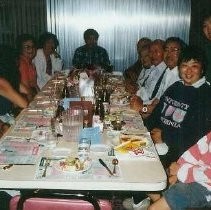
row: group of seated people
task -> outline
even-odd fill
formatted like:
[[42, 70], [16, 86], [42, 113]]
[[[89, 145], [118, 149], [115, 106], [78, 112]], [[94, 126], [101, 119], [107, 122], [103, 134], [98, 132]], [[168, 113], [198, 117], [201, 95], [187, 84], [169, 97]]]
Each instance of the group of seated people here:
[[[130, 104], [131, 108], [139, 112], [143, 118], [145, 125], [150, 132], [153, 141], [160, 156], [161, 161], [169, 176], [170, 184], [176, 183], [177, 177], [181, 181], [165, 192], [163, 198], [156, 194], [147, 194], [155, 203], [149, 207], [150, 210], [159, 209], [182, 209], [189, 206], [198, 207], [207, 205], [211, 207], [211, 164], [211, 149], [210, 145], [211, 115], [211, 90], [209, 82], [206, 81], [205, 75], [206, 71], [205, 58], [203, 51], [195, 47], [187, 46], [179, 37], [170, 37], [164, 41], [160, 39], [152, 40], [145, 38], [140, 39], [137, 45], [138, 59], [135, 64], [124, 72], [126, 90], [132, 94]], [[10, 114], [16, 107], [25, 108], [37, 93], [47, 82], [55, 72], [62, 70], [62, 60], [56, 49], [59, 44], [57, 37], [53, 34], [48, 32], [41, 35], [39, 41], [39, 46], [34, 37], [28, 34], [20, 35], [17, 39], [16, 51], [12, 48], [2, 45], [0, 47], [0, 137], [8, 129], [9, 125], [14, 123], [14, 118]], [[108, 54], [105, 49], [97, 45], [99, 34], [93, 29], [89, 29], [84, 32], [85, 45], [77, 48], [73, 57], [73, 65], [77, 68], [93, 68], [100, 67], [109, 72], [111, 66]], [[200, 193], [200, 197], [194, 193], [190, 196], [196, 196], [194, 205], [186, 196], [190, 189], [196, 190]], [[182, 205], [179, 207], [177, 202], [172, 201], [172, 198], [178, 199]], [[135, 208], [133, 203], [131, 210]]]
[[1, 137], [9, 126], [14, 123], [14, 116], [19, 113], [20, 109], [27, 107], [29, 103], [38, 92], [52, 76], [53, 71], [57, 71], [62, 69], [61, 59], [56, 57], [59, 55], [55, 51], [58, 44], [58, 40], [54, 34], [47, 32], [40, 36], [40, 40], [39, 41], [40, 45], [38, 50], [35, 38], [29, 34], [23, 34], [18, 36], [17, 39], [16, 47], [13, 47], [5, 45], [0, 45], [0, 117], [0, 121], [3, 126], [1, 128], [0, 135]]
[[[13, 112], [19, 108], [25, 108], [32, 99], [51, 78], [55, 73], [62, 70], [63, 66], [63, 62], [56, 50], [59, 44], [57, 37], [53, 34], [45, 31], [39, 38], [38, 43], [36, 40], [31, 34], [22, 34], [17, 37], [16, 43], [16, 47], [12, 47], [4, 45], [0, 45], [0, 119], [3, 126], [1, 127], [0, 138], [7, 129], [8, 126], [14, 123]], [[84, 33], [84, 38], [85, 44], [75, 50], [72, 63], [77, 68], [95, 68], [99, 67], [108, 71], [110, 70], [111, 66], [107, 51], [103, 48], [97, 45], [99, 35], [97, 31], [93, 29], [87, 29]]]
[[[211, 207], [211, 151], [210, 142], [211, 120], [211, 89], [210, 84], [206, 79], [206, 61], [204, 53], [201, 49], [192, 46], [188, 46], [180, 39], [176, 37], [171, 37], [164, 41], [158, 39], [150, 42], [141, 49], [147, 51], [148, 57], [138, 57], [142, 64], [142, 69], [134, 82], [134, 78], [126, 76], [132, 72], [130, 68], [126, 70], [125, 77], [127, 89], [132, 95], [130, 103], [131, 108], [139, 112], [143, 119], [145, 125], [150, 132], [153, 141], [160, 157], [161, 162], [166, 170], [169, 180], [170, 188], [163, 193], [163, 197], [159, 194], [148, 192], [148, 198], [140, 202], [136, 197], [143, 195], [134, 194], [132, 199], [127, 199], [124, 205], [126, 209], [141, 209], [150, 204], [149, 197], [153, 203], [147, 208], [150, 210], [184, 209], [188, 207]], [[135, 68], [133, 72], [137, 72]]]
[[[36, 40], [31, 34], [22, 34], [17, 37], [16, 47], [4, 45], [0, 45], [0, 139], [8, 129], [15, 121], [15, 114], [19, 113], [20, 109], [26, 108], [33, 98], [52, 77], [57, 72], [62, 70], [63, 66], [63, 62], [56, 50], [59, 44], [57, 37], [53, 33], [45, 32], [40, 37], [38, 43]], [[87, 29], [84, 33], [84, 39], [85, 43], [83, 46], [76, 49], [72, 62], [75, 68], [101, 68], [106, 71], [110, 71], [112, 66], [111, 66], [107, 51], [103, 48], [97, 45], [99, 35], [95, 29]], [[11, 196], [5, 192], [0, 191], [0, 208], [5, 210], [9, 208], [8, 205]]]

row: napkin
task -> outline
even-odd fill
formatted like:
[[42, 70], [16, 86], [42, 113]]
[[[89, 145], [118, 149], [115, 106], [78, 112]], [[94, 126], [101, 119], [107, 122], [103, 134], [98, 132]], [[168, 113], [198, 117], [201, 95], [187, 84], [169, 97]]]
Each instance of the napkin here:
[[60, 102], [60, 103], [63, 107], [66, 111], [69, 107], [70, 102], [73, 101], [81, 101], [81, 98], [63, 98]]
[[89, 78], [87, 74], [85, 73], [81, 73], [80, 75], [79, 84], [79, 88], [80, 96], [87, 97], [94, 97], [94, 80]]
[[98, 127], [90, 127], [88, 128], [84, 128], [81, 132], [79, 136], [81, 138], [90, 138], [91, 140], [91, 144], [99, 144], [101, 141], [101, 137], [100, 128]]

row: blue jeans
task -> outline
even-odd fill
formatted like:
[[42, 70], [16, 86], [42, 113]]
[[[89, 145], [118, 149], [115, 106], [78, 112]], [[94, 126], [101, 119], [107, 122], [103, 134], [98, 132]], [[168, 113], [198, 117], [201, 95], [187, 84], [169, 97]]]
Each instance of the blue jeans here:
[[168, 204], [171, 209], [172, 210], [183, 210], [186, 208], [192, 208], [207, 207], [211, 207], [211, 191], [209, 191], [204, 187], [198, 183], [194, 182], [194, 183], [185, 184], [185, 183], [178, 182], [163, 193], [163, 195]]

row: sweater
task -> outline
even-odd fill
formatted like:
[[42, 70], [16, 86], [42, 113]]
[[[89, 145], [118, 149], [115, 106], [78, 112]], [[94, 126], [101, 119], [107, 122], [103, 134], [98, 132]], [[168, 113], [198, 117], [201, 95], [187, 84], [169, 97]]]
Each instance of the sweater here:
[[194, 145], [189, 149], [181, 156], [177, 162], [180, 164], [180, 167], [177, 174], [178, 179], [182, 182], [185, 183], [197, 182], [205, 187], [210, 191], [211, 191], [211, 132], [208, 133], [208, 134], [203, 137]]
[[166, 90], [164, 94], [161, 98], [159, 103], [150, 117], [145, 123], [146, 127], [150, 130], [156, 127], [162, 129], [162, 140], [166, 143], [169, 148], [168, 154], [168, 161], [173, 162], [177, 160], [187, 149], [196, 143], [198, 139], [205, 135], [211, 128], [211, 87], [206, 83], [204, 79], [201, 79], [198, 86], [186, 86], [180, 81], [176, 82]]

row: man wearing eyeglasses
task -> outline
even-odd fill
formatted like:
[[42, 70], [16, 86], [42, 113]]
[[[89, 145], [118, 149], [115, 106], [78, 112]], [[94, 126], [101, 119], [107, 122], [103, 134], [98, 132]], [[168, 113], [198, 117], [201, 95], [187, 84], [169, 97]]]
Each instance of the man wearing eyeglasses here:
[[185, 44], [180, 38], [176, 37], [170, 37], [165, 41], [164, 54], [164, 60], [167, 66], [167, 68], [165, 71], [165, 73], [159, 86], [155, 97], [151, 104], [148, 105], [144, 107], [144, 105], [140, 110], [140, 114], [141, 114], [143, 118], [147, 118], [152, 112], [158, 103], [160, 98], [168, 87], [175, 83], [175, 82], [180, 80], [180, 78], [178, 72], [178, 68], [177, 64], [180, 53], [183, 47], [184, 49], [185, 45]]
[[176, 37], [171, 37], [167, 39], [165, 43], [164, 54], [164, 60], [168, 68], [167, 68], [164, 76], [160, 86], [158, 92], [156, 96], [156, 99], [160, 99], [160, 98], [163, 94], [167, 88], [177, 81], [180, 80], [178, 72], [178, 68], [177, 64], [180, 53], [185, 44], [183, 42], [180, 38]]

